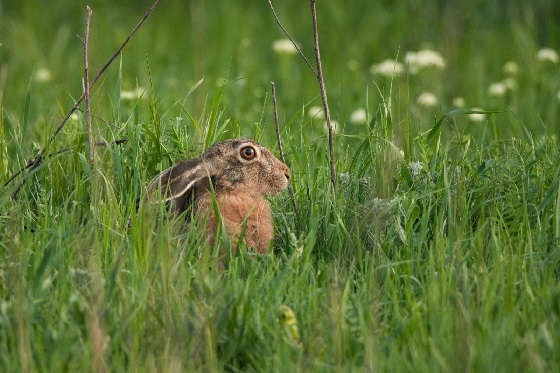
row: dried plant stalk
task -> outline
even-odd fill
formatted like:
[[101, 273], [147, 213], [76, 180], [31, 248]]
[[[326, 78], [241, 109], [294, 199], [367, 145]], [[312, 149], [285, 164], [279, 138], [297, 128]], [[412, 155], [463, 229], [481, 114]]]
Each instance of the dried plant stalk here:
[[[12, 175], [4, 184], [4, 186], [8, 186], [15, 178], [24, 172], [29, 169], [31, 171], [39, 166], [45, 154], [47, 147], [51, 145], [55, 138], [62, 129], [67, 121], [85, 99], [85, 93], [83, 93], [80, 98], [77, 99], [72, 107], [58, 125], [53, 133], [49, 138], [46, 146], [42, 148], [40, 152], [34, 157], [29, 160], [25, 167], [24, 167]], [[94, 86], [106, 70], [119, 55], [134, 35], [156, 8], [160, 1], [161, 0], [155, 0], [151, 7], [147, 10], [119, 47], [107, 61], [95, 76], [90, 84], [90, 88]], [[12, 198], [16, 198], [25, 181], [25, 178], [18, 186], [12, 194]]]
[[[275, 83], [271, 82], [272, 95], [273, 101], [273, 107], [274, 113], [275, 127], [277, 139], [278, 146], [281, 159], [284, 164], [286, 163], [283, 150], [280, 132], [279, 123], [279, 119], [278, 115], [276, 94]], [[293, 208], [296, 215], [299, 219], [299, 213], [292, 185], [289, 182], [288, 187]]]
[[94, 164], [94, 148], [92, 126], [91, 110], [90, 103], [89, 94], [90, 88], [88, 66], [88, 53], [89, 31], [90, 22], [92, 11], [90, 7], [86, 5], [86, 16], [85, 27], [84, 44], [84, 67], [83, 90], [84, 100], [86, 108], [85, 111], [88, 133], [89, 157], [90, 166], [93, 170]]
[[316, 62], [316, 68], [313, 68], [311, 64], [296, 42], [281, 22], [272, 4], [271, 0], [267, 0], [272, 13], [277, 23], [283, 32], [293, 44], [297, 51], [318, 81], [321, 94], [323, 108], [325, 115], [328, 132], [329, 153], [330, 163], [330, 177], [335, 195], [337, 190], [336, 177], [336, 165], [335, 161], [333, 129], [331, 121], [326, 89], [322, 69], [319, 44], [319, 40], [316, 10], [316, 0], [310, 0], [313, 25], [314, 47]]

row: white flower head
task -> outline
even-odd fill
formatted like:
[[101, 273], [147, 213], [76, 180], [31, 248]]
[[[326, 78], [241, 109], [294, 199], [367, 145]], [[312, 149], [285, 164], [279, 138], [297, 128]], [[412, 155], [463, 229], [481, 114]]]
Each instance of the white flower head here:
[[421, 162], [417, 161], [415, 162], [410, 162], [408, 165], [408, 170], [412, 178], [415, 178], [420, 175], [421, 171], [423, 170], [423, 166]]
[[69, 119], [72, 121], [78, 121], [79, 118], [77, 113], [75, 112], [73, 113], [72, 113]]
[[[468, 114], [468, 117], [471, 121], [476, 122], [481, 122], [485, 120], [486, 116], [485, 114], [479, 113], [470, 113], [472, 114]], [[469, 110], [476, 111], [482, 111], [482, 109], [478, 108], [474, 107], [476, 108], [472, 108]]]
[[437, 105], [438, 103], [438, 99], [433, 93], [427, 92], [422, 92], [417, 99], [418, 104], [425, 107], [433, 107]]
[[[331, 119], [330, 123], [332, 128], [333, 133], [338, 133], [340, 129], [340, 126], [338, 121]], [[326, 133], [328, 133], [328, 128], [326, 120], [323, 127]]]
[[387, 59], [377, 64], [372, 65], [370, 71], [374, 74], [383, 76], [389, 78], [393, 78], [400, 75], [404, 72], [404, 66], [399, 62], [391, 59]]
[[496, 82], [489, 85], [488, 92], [490, 96], [500, 97], [504, 96], [507, 90], [507, 86], [502, 82]]
[[314, 119], [322, 119], [325, 117], [324, 112], [322, 107], [316, 106], [312, 106], [307, 109], [308, 116]]
[[405, 58], [405, 62], [411, 73], [415, 74], [416, 73], [425, 68], [429, 68], [431, 67], [439, 69], [444, 69], [446, 65], [445, 59], [441, 55], [439, 52], [429, 49], [425, 49], [416, 52], [412, 51], [406, 53]]
[[463, 108], [465, 105], [466, 104], [464, 98], [459, 96], [454, 98], [453, 98], [452, 102], [453, 106], [457, 107], [458, 108]]
[[147, 96], [145, 95], [146, 91], [145, 88], [141, 87], [137, 87], [136, 89], [132, 90], [125, 90], [121, 91], [120, 95], [120, 99], [126, 101], [131, 101], [136, 100], [140, 98], [144, 98]]
[[297, 53], [297, 49], [289, 39], [280, 39], [273, 42], [272, 48], [275, 53], [282, 54], [295, 54]]
[[517, 63], [513, 61], [509, 61], [504, 64], [503, 69], [504, 73], [508, 75], [517, 75], [519, 71], [519, 67]]
[[50, 70], [44, 67], [40, 67], [35, 73], [35, 77], [37, 81], [41, 83], [45, 83], [50, 81], [52, 76]]
[[543, 48], [538, 51], [537, 55], [537, 59], [542, 62], [545, 62], [558, 63], [559, 59], [557, 52], [553, 49], [549, 48]]
[[350, 120], [351, 123], [360, 124], [366, 123], [367, 119], [366, 110], [362, 108], [358, 108], [353, 112], [351, 113]]

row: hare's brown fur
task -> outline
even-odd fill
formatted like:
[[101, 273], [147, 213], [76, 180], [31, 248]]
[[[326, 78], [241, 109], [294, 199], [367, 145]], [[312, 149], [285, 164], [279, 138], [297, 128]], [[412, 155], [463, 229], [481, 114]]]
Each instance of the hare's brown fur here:
[[[158, 175], [148, 186], [149, 192], [161, 184], [162, 198], [171, 202], [174, 210], [180, 212], [192, 207], [199, 216], [208, 216], [207, 232], [213, 240], [217, 229], [212, 204], [211, 190], [215, 190], [215, 196], [220, 216], [228, 234], [233, 241], [235, 248], [239, 237], [243, 235], [246, 245], [260, 253], [266, 253], [273, 237], [272, 216], [269, 203], [265, 196], [271, 196], [286, 188], [290, 175], [290, 169], [275, 157], [269, 150], [253, 141], [246, 139], [230, 139], [212, 146], [198, 158], [183, 161]], [[250, 153], [254, 153], [254, 158], [246, 159], [241, 152], [251, 147]]]
[[[272, 216], [269, 202], [262, 197], [249, 194], [242, 190], [234, 190], [223, 193], [216, 194], [216, 200], [220, 214], [226, 230], [229, 235], [235, 244], [242, 233], [244, 227], [243, 235], [247, 247], [251, 247], [260, 253], [266, 253], [273, 236]], [[207, 232], [212, 238], [216, 231], [215, 219], [213, 209], [211, 205], [211, 199], [209, 194], [205, 194], [197, 203], [197, 211], [201, 214], [208, 213]]]

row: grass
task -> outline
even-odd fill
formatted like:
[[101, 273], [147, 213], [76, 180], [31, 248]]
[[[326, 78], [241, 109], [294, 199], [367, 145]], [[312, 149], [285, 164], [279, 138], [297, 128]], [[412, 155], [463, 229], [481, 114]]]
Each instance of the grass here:
[[[117, 371], [349, 371], [559, 371], [560, 317], [560, 200], [558, 64], [537, 62], [537, 49], [560, 46], [556, 3], [544, 0], [531, 3], [489, 4], [485, 1], [459, 1], [443, 8], [433, 1], [420, 7], [412, 1], [395, 4], [319, 2], [318, 9], [326, 81], [334, 118], [339, 124], [336, 145], [339, 192], [335, 197], [329, 185], [327, 140], [322, 120], [308, 116], [309, 108], [320, 103], [316, 82], [296, 56], [273, 53], [271, 43], [281, 37], [264, 2], [163, 2], [91, 95], [96, 141], [128, 138], [126, 144], [96, 149], [96, 170], [87, 163], [87, 136], [83, 114], [67, 125], [49, 151], [70, 147], [74, 150], [49, 158], [28, 179], [17, 200], [8, 198], [12, 187], [0, 189], [0, 371], [112, 370]], [[182, 159], [198, 155], [213, 142], [232, 137], [253, 137], [276, 152], [269, 80], [277, 84], [283, 140], [300, 214], [295, 216], [287, 193], [272, 199], [276, 235], [270, 256], [242, 252], [229, 259], [226, 271], [217, 270], [216, 255], [226, 237], [211, 248], [199, 230], [183, 231], [180, 221], [163, 212], [155, 215], [143, 206], [136, 213], [136, 200], [149, 180], [162, 169]], [[81, 48], [72, 35], [82, 32], [83, 3], [46, 4], [2, 4], [0, 62], [0, 174], [4, 180], [43, 145], [60, 117], [80, 93]], [[129, 2], [93, 2], [90, 61], [93, 71], [113, 51], [148, 3], [128, 9]], [[422, 48], [426, 43], [442, 53], [448, 67], [387, 79], [369, 73], [369, 65]], [[280, 15], [306, 52], [313, 49], [308, 7], [294, 0], [278, 4]], [[499, 98], [488, 94], [488, 84], [505, 78], [502, 66], [508, 59], [518, 62], [517, 89]], [[489, 114], [477, 123], [451, 105], [457, 95]], [[425, 108], [415, 100], [424, 91], [436, 93], [438, 106]], [[348, 117], [358, 107], [368, 112], [367, 123], [352, 123]], [[297, 342], [284, 305], [295, 315], [302, 347]], [[143, 87], [145, 95], [129, 101], [121, 93]]]

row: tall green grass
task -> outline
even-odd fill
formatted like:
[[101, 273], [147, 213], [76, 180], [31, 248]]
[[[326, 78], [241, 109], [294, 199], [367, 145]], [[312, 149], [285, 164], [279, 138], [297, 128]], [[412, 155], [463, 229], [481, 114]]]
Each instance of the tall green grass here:
[[[73, 150], [48, 158], [27, 179], [16, 201], [8, 197], [15, 184], [0, 191], [0, 371], [115, 370], [126, 371], [554, 371], [559, 370], [560, 318], [560, 198], [558, 65], [537, 63], [536, 52], [542, 46], [560, 46], [556, 3], [510, 4], [502, 8], [482, 1], [457, 2], [442, 8], [435, 1], [421, 7], [412, 1], [395, 4], [319, 2], [320, 30], [328, 92], [339, 131], [335, 138], [339, 184], [337, 196], [330, 189], [326, 135], [322, 119], [309, 117], [309, 108], [320, 103], [316, 84], [296, 56], [273, 53], [271, 41], [281, 38], [263, 2], [163, 2], [91, 96], [96, 140], [126, 138], [127, 143], [96, 148], [96, 168], [91, 170], [86, 158], [87, 136], [83, 115], [68, 123], [49, 151]], [[252, 137], [275, 151], [274, 129], [269, 91], [270, 79], [277, 83], [283, 140], [299, 210], [296, 216], [286, 193], [272, 199], [276, 234], [269, 256], [242, 251], [228, 259], [225, 271], [218, 270], [217, 253], [229, 244], [225, 236], [211, 247], [201, 229], [183, 230], [183, 220], [136, 202], [147, 182], [161, 170], [182, 159], [198, 155], [213, 142], [232, 137]], [[54, 125], [80, 91], [81, 49], [71, 35], [81, 32], [81, 4], [52, 4], [49, 12], [38, 13], [43, 4], [9, 4], [2, 5], [0, 61], [7, 70], [0, 119], [0, 169], [4, 180], [45, 143]], [[102, 2], [93, 5], [90, 64], [98, 66], [115, 47], [139, 14], [124, 3]], [[428, 42], [446, 57], [447, 69], [387, 79], [369, 74], [369, 65], [422, 48]], [[280, 14], [308, 52], [312, 44], [306, 4], [291, 1], [278, 4]], [[500, 98], [488, 95], [488, 85], [503, 78], [502, 65], [510, 59], [518, 62], [517, 89]], [[453, 112], [452, 98], [462, 95], [468, 106], [490, 112], [482, 122], [472, 122], [466, 112]], [[294, 311], [302, 346], [295, 342], [282, 312], [282, 304]], [[438, 94], [438, 106], [426, 109], [415, 100], [423, 90]], [[368, 112], [366, 124], [352, 123], [348, 117], [358, 107]], [[128, 101], [122, 92], [145, 88], [141, 97]], [[50, 82], [36, 75], [41, 67], [51, 71]], [[357, 68], [348, 68], [348, 60], [355, 60]]]

